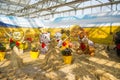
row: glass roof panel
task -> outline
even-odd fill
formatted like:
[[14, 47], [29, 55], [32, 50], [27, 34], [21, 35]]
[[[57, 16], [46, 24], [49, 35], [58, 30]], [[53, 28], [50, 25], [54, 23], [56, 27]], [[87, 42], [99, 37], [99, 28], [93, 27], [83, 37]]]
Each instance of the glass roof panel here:
[[65, 6], [63, 7], [57, 8], [56, 11], [62, 11], [72, 9], [71, 7]]
[[36, 3], [40, 1], [43, 1], [41, 0], [30, 0], [29, 5], [31, 5]]
[[[49, 15], [49, 16], [53, 15], [50, 13], [57, 14], [61, 14], [66, 12], [67, 10], [68, 14], [71, 10], [72, 11], [74, 12], [75, 8], [77, 10], [81, 10], [85, 8], [86, 9], [86, 7], [91, 8], [91, 6], [95, 6], [94, 5], [98, 7], [101, 7], [96, 5], [106, 6], [108, 7], [104, 7], [110, 10], [109, 8], [112, 6], [109, 6], [112, 2], [117, 1], [119, 2], [119, 3], [115, 3], [118, 5], [112, 4], [114, 5], [113, 9], [114, 8], [113, 10], [117, 10], [117, 9], [119, 10], [120, 9], [119, 5], [120, 7], [120, 0], [0, 0], [0, 13], [5, 14], [6, 16], [6, 14], [14, 16], [16, 16], [16, 15], [21, 17], [33, 15], [38, 15], [40, 12], [40, 16], [45, 15], [45, 16]], [[108, 5], [104, 5], [104, 3], [111, 3]], [[85, 10], [85, 11], [89, 11], [90, 10]]]

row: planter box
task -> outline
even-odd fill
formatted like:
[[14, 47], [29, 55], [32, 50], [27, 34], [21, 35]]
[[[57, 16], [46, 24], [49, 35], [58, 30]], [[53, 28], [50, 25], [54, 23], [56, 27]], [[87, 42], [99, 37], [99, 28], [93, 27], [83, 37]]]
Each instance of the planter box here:
[[39, 54], [38, 50], [37, 52], [30, 51], [30, 55], [32, 59], [37, 59], [39, 55]]
[[71, 64], [72, 60], [72, 56], [63, 56], [64, 63], [67, 64]]
[[4, 60], [5, 54], [5, 52], [0, 52], [0, 61]]

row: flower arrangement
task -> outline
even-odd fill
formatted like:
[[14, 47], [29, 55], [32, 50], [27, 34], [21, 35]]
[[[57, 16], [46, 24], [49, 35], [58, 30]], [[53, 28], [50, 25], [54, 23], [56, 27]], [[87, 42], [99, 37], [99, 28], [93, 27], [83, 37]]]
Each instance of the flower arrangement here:
[[31, 51], [36, 52], [38, 52], [38, 48], [37, 47], [33, 47], [31, 50]]
[[36, 52], [38, 52], [39, 48], [39, 45], [36, 43], [32, 44], [31, 45], [31, 51]]
[[72, 53], [71, 55], [72, 50], [69, 48], [67, 48], [61, 51], [61, 52], [63, 56], [63, 60], [65, 64], [71, 64], [72, 60]]
[[31, 58], [36, 59], [38, 58], [39, 54], [39, 48], [37, 46], [36, 44], [36, 46], [32, 46], [31, 49], [30, 54]]
[[61, 51], [61, 52], [63, 56], [71, 56], [72, 54], [71, 55], [72, 50], [69, 48], [67, 48]]

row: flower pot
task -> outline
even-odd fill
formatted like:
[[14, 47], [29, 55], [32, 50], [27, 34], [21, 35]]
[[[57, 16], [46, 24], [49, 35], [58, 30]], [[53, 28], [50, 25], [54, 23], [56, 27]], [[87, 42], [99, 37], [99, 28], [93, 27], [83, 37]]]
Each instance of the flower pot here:
[[71, 64], [72, 60], [72, 56], [63, 56], [64, 63], [67, 64]]
[[37, 59], [39, 55], [39, 52], [37, 51], [38, 52], [30, 51], [30, 55], [32, 59]]
[[0, 61], [4, 60], [5, 54], [5, 52], [0, 52]]

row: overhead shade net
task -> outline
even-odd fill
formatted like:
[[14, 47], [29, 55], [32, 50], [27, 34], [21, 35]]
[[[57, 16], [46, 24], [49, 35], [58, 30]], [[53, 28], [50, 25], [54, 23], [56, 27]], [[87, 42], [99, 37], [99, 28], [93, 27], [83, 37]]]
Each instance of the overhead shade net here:
[[81, 25], [83, 27], [91, 27], [101, 25], [120, 25], [120, 11], [115, 11], [113, 12], [101, 13], [97, 14], [85, 15], [69, 16], [65, 17], [58, 17], [50, 21], [44, 21], [44, 24], [47, 26], [56, 27], [60, 27], [61, 26], [62, 27], [71, 25], [76, 24]]
[[[41, 27], [50, 27], [54, 28], [59, 27], [69, 27], [71, 25], [77, 24], [83, 27], [90, 27], [104, 25], [104, 26], [106, 25], [110, 26], [108, 25], [120, 25], [120, 11], [112, 11], [114, 12], [109, 12], [96, 14], [86, 15], [68, 16], [64, 17], [58, 17], [54, 19], [48, 20], [43, 20], [36, 18], [28, 18], [20, 17], [10, 16], [0, 15], [0, 21], [2, 22], [1, 25], [5, 26], [22, 27], [36, 28]], [[3, 24], [4, 22], [4, 25]]]
[[[0, 15], [1, 26], [8, 27], [12, 27], [10, 26], [15, 27], [23, 27], [34, 28], [43, 27], [43, 25], [40, 20], [41, 19], [28, 18], [20, 17], [10, 16]], [[3, 26], [3, 24], [4, 24], [4, 25]]]
[[5, 23], [0, 21], [0, 26], [3, 27], [18, 27], [18, 26], [10, 24]]

